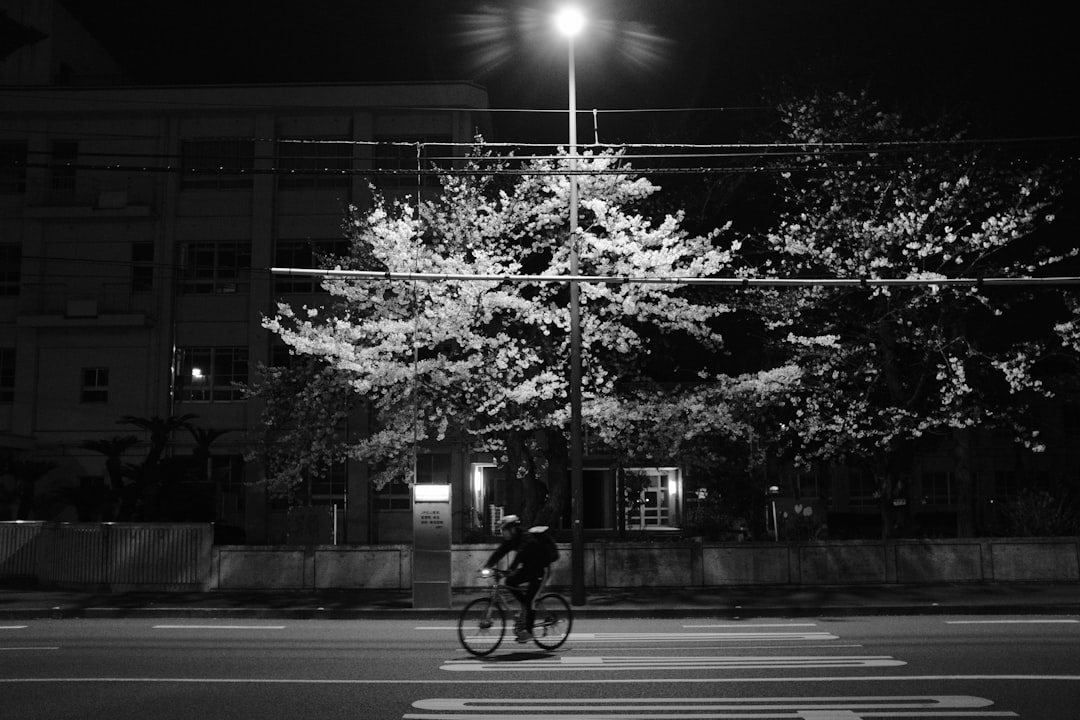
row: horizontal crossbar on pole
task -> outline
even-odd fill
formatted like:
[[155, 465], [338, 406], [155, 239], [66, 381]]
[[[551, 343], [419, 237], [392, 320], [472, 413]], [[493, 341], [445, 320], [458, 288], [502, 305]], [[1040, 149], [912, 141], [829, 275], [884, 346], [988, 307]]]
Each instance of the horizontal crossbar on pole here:
[[750, 278], [667, 276], [532, 275], [500, 274], [438, 273], [387, 271], [341, 270], [271, 267], [270, 272], [276, 275], [292, 275], [353, 278], [362, 280], [415, 281], [433, 282], [458, 281], [538, 283], [569, 283], [701, 285], [736, 287], [813, 287], [906, 286], [1004, 286], [1071, 285], [1080, 284], [1080, 276], [1038, 277], [928, 278]]

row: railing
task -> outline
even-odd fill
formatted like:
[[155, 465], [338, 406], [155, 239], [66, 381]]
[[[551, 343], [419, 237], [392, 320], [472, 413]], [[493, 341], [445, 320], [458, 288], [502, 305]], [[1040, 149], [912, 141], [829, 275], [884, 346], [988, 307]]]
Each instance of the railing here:
[[209, 590], [213, 553], [213, 527], [209, 524], [102, 523], [22, 523], [0, 522], [0, 580], [36, 580], [40, 585], [79, 588], [181, 590]]

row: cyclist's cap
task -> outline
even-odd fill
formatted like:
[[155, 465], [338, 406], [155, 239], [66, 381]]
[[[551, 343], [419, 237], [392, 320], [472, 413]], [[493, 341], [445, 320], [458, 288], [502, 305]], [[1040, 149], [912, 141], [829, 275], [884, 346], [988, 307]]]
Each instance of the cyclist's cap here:
[[521, 520], [517, 515], [505, 515], [500, 522], [500, 528], [503, 529], [520, 526]]

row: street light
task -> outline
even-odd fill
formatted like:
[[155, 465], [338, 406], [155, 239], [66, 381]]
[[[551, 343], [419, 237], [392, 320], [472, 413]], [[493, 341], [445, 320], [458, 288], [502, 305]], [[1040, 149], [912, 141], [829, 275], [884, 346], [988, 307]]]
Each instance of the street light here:
[[[571, 474], [571, 519], [572, 541], [571, 564], [571, 602], [575, 605], [585, 604], [584, 579], [583, 489], [583, 463], [582, 430], [580, 292], [578, 280], [569, 280], [569, 289], [571, 348], [571, 367], [570, 390], [571, 418], [570, 454]], [[576, 87], [574, 53], [574, 38], [584, 28], [585, 18], [579, 8], [568, 6], [559, 11], [555, 18], [557, 28], [568, 40], [568, 101], [569, 135], [568, 161], [569, 177], [569, 274], [575, 278], [579, 273], [578, 241], [578, 192], [576, 175], [577, 157]]]

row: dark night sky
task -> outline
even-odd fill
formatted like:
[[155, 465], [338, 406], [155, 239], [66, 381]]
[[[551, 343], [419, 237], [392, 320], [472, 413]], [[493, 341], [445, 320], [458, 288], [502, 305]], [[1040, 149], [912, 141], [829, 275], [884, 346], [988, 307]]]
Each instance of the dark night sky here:
[[[969, 114], [979, 135], [1073, 135], [1077, 126], [1072, 109], [1078, 77], [1076, 30], [1066, 3], [928, 0], [580, 0], [592, 23], [577, 45], [578, 98], [581, 109], [733, 108], [762, 105], [762, 94], [785, 77], [827, 86], [868, 87], [877, 95], [930, 112], [947, 107]], [[313, 0], [292, 4], [250, 0], [192, 0], [168, 5], [144, 0], [65, 0], [65, 5], [112, 49], [140, 83], [155, 84], [222, 82], [334, 82], [472, 80], [487, 86], [493, 108], [554, 110], [566, 107], [566, 42], [554, 35], [548, 21], [556, 0]], [[600, 116], [602, 141], [725, 140], [729, 137], [701, 137], [703, 125], [715, 130], [718, 112], [695, 112]], [[564, 121], [554, 113], [500, 114], [494, 139], [523, 141], [561, 135]], [[750, 110], [728, 110], [725, 118], [748, 117]], [[591, 139], [591, 125], [582, 140]]]

